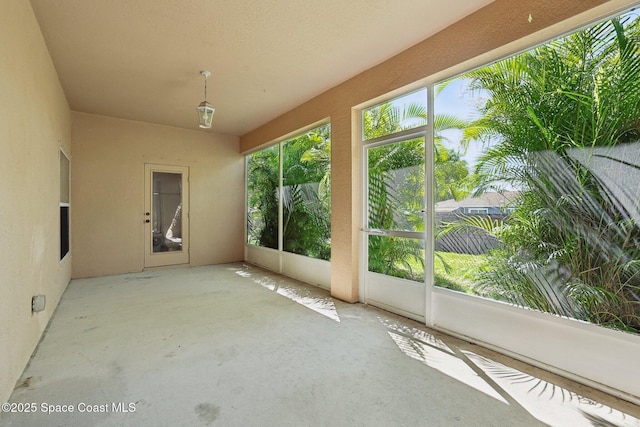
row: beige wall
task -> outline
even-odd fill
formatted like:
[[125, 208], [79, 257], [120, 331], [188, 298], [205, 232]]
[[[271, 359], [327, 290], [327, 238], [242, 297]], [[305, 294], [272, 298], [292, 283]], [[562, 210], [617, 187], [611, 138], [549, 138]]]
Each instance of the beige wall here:
[[73, 149], [72, 174], [73, 202], [71, 212], [72, 226], [73, 278], [86, 277], [141, 271], [144, 266], [144, 164], [149, 163], [190, 167], [190, 262], [192, 266], [238, 261], [243, 259], [244, 222], [244, 158], [239, 153], [237, 137], [228, 136], [74, 112], [72, 116], [72, 143]]
[[495, 0], [494, 2], [418, 44], [386, 61], [335, 87], [240, 138], [240, 150], [246, 152], [326, 117], [330, 117], [332, 126], [332, 218], [331, 291], [333, 296], [351, 302], [358, 300], [360, 207], [361, 202], [359, 183], [360, 150], [355, 118], [357, 114], [356, 106], [395, 91], [417, 85], [422, 81], [457, 67], [458, 72], [464, 71], [464, 67], [476, 66], [528, 47], [568, 30], [573, 25], [580, 26], [585, 24], [587, 19], [594, 19], [630, 4], [632, 0], [565, 0], [561, 1]]
[[[143, 268], [144, 253], [143, 204], [144, 162], [190, 166], [191, 176], [191, 265], [197, 265], [242, 260], [244, 195], [243, 162], [237, 148], [244, 152], [331, 116], [333, 145], [332, 294], [350, 302], [358, 299], [359, 156], [353, 107], [460, 64], [478, 57], [495, 58], [498, 51], [505, 54], [534, 43], [557, 31], [555, 24], [587, 11], [592, 18], [631, 3], [626, 0], [498, 0], [410, 49], [336, 87], [242, 137], [238, 146], [238, 138], [70, 112], [28, 0], [11, 0], [0, 3], [0, 117], [1, 176], [0, 183], [0, 226], [2, 267], [0, 274], [0, 402], [6, 400], [34, 349], [72, 273], [70, 257], [59, 263], [58, 197], [59, 193], [58, 150], [60, 146], [72, 155], [72, 236], [73, 276], [80, 277], [138, 271]], [[30, 314], [30, 298], [37, 293], [47, 295], [47, 310], [39, 314]], [[584, 16], [574, 22], [584, 23]]]
[[[0, 248], [1, 265], [0, 272], [0, 402], [6, 401], [29, 359], [61, 296], [70, 279], [71, 263], [68, 256], [62, 263], [59, 259], [59, 147], [63, 147], [67, 153], [71, 153], [70, 130], [70, 111], [28, 0], [13, 0], [0, 2], [0, 113], [0, 200], [0, 234], [2, 241]], [[36, 314], [31, 314], [31, 297], [37, 294], [45, 294], [47, 299], [46, 311]]]

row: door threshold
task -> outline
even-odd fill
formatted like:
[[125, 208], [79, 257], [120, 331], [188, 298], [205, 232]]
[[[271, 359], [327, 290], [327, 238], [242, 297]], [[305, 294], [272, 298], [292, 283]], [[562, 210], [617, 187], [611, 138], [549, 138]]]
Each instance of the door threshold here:
[[144, 267], [142, 271], [142, 272], [155, 271], [163, 270], [178, 269], [185, 268], [189, 268], [192, 266], [188, 263], [184, 263], [186, 264], [178, 264], [162, 266]]

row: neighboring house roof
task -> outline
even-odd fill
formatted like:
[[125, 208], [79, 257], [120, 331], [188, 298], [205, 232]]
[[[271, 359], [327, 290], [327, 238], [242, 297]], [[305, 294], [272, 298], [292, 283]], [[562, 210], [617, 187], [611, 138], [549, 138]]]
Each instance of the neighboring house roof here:
[[457, 201], [454, 199], [450, 199], [435, 203], [435, 212], [451, 212], [459, 208], [501, 208], [505, 206], [520, 193], [516, 191], [505, 191], [503, 192], [488, 192], [478, 196], [470, 196], [464, 199]]

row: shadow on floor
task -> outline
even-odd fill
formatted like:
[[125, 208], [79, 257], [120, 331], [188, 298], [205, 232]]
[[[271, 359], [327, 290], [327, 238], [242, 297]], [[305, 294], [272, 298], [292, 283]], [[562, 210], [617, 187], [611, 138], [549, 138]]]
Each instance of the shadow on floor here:
[[244, 263], [72, 280], [40, 344], [13, 393], [6, 413], [0, 414], [0, 425], [19, 426], [59, 425], [64, 426], [171, 426], [212, 425], [235, 426], [450, 426], [640, 426], [639, 407], [472, 344], [429, 329], [418, 323], [367, 305], [349, 304], [331, 298], [328, 292]]

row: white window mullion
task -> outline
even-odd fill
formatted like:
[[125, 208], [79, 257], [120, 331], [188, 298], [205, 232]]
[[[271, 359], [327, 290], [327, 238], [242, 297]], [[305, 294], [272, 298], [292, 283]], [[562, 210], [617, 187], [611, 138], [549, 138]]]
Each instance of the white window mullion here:
[[434, 107], [433, 84], [427, 85], [427, 125], [425, 147], [425, 199], [424, 204], [425, 244], [425, 301], [425, 323], [429, 326], [433, 326], [432, 292], [434, 283], [434, 253], [435, 241], [434, 237], [435, 233], [434, 226], [434, 125]]
[[278, 144], [279, 171], [278, 194], [278, 248], [279, 268], [278, 272], [281, 273], [283, 272], [283, 262], [282, 258], [283, 248], [283, 213], [284, 215], [283, 203], [284, 200], [283, 195], [283, 141]]

